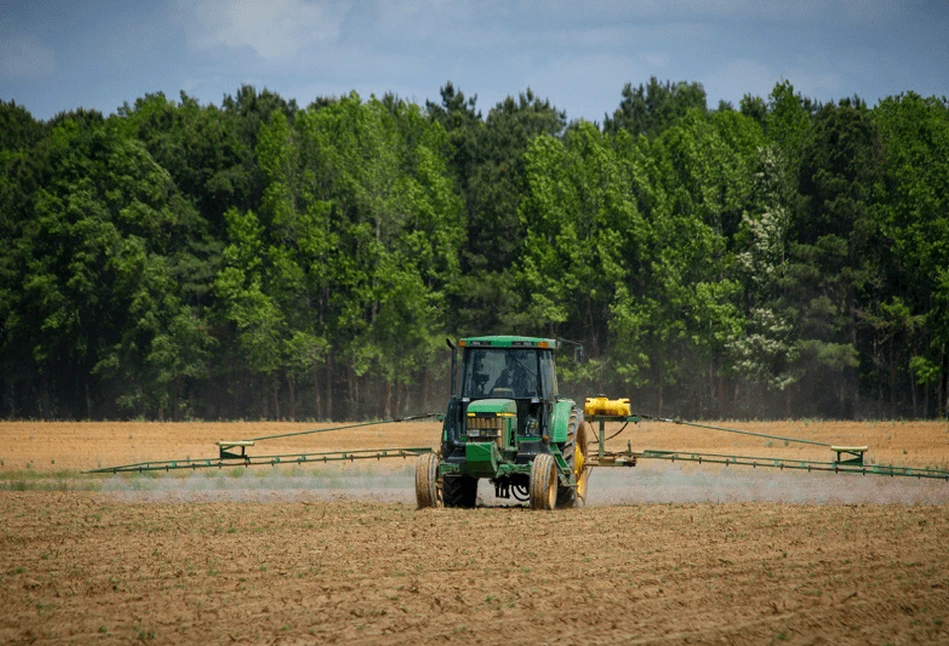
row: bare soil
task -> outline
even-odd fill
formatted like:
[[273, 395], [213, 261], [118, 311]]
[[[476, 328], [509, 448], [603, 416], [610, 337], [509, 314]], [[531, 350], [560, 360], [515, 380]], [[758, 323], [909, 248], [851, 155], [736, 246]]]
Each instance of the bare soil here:
[[[497, 502], [486, 485], [479, 490], [484, 505], [474, 510], [415, 510], [411, 463], [402, 460], [284, 469], [244, 469], [151, 476], [82, 476], [80, 470], [144, 460], [215, 456], [214, 442], [313, 428], [307, 424], [0, 423], [0, 643], [221, 642], [464, 643], [948, 643], [949, 631], [949, 483], [873, 476], [827, 475], [645, 462], [632, 469], [599, 469], [592, 475], [588, 507], [545, 513]], [[794, 423], [720, 425], [849, 445], [869, 445], [868, 460], [912, 466], [944, 466], [949, 460], [949, 427], [944, 423]], [[830, 459], [827, 448], [787, 446], [781, 441], [654, 423], [634, 426], [611, 443], [615, 447], [666, 449]], [[265, 442], [254, 450], [271, 453], [400, 446], [433, 446], [440, 434], [437, 422], [355, 429]]]

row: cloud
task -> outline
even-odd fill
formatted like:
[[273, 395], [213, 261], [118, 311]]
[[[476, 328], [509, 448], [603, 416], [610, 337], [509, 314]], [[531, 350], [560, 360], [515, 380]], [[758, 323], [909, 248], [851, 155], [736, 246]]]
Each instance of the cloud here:
[[337, 3], [314, 4], [303, 0], [272, 0], [267, 3], [259, 3], [253, 0], [203, 0], [199, 2], [180, 0], [179, 7], [189, 44], [196, 49], [235, 48], [249, 47], [261, 58], [270, 61], [286, 60], [315, 43], [335, 42], [339, 39], [344, 6]]
[[0, 78], [9, 79], [40, 79], [52, 77], [56, 70], [56, 61], [54, 51], [34, 37], [21, 34], [3, 34], [0, 43]]

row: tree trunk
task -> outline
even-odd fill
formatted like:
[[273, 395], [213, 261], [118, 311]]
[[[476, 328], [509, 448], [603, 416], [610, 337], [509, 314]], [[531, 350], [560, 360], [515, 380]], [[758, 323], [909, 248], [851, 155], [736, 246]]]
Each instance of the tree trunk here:
[[892, 416], [896, 407], [896, 362], [893, 356], [893, 347], [897, 343], [892, 339], [890, 339], [890, 415]]
[[319, 374], [319, 367], [315, 367], [312, 372], [314, 392], [315, 414], [315, 418], [319, 421], [323, 420], [321, 396]]
[[172, 421], [179, 422], [181, 418], [179, 410], [179, 401], [183, 378], [179, 376], [174, 378], [172, 381], [172, 389], [170, 403]]
[[596, 358], [600, 357], [600, 353], [592, 309], [592, 304], [590, 299], [588, 296], [587, 302], [588, 322], [591, 332], [591, 336], [592, 356]]
[[395, 416], [400, 418], [405, 414], [404, 405], [407, 399], [408, 384], [396, 384]]
[[274, 373], [272, 377], [272, 383], [274, 402], [275, 419], [279, 422], [281, 418], [279, 396], [279, 381], [278, 374]]
[[913, 420], [918, 419], [917, 396], [917, 385], [914, 378], [910, 377], [910, 384], [912, 403], [912, 416]]
[[354, 413], [357, 409], [358, 391], [358, 386], [354, 368], [351, 364], [347, 368], [348, 396], [349, 404], [349, 410], [347, 413], [347, 418], [352, 418]]
[[431, 372], [430, 368], [426, 367], [423, 373], [422, 407], [422, 412], [428, 412], [430, 409], [429, 402], [431, 379]]
[[719, 368], [719, 373], [716, 378], [717, 386], [716, 391], [718, 406], [718, 414], [721, 419], [725, 419], [728, 406], [726, 399], [726, 390], [725, 377], [721, 368], [722, 359], [718, 358]]
[[658, 389], [658, 415], [662, 417], [663, 411], [663, 387], [664, 389], [663, 378], [664, 376], [662, 367], [660, 366], [659, 372]]
[[290, 411], [289, 413], [290, 421], [295, 421], [296, 417], [296, 407], [295, 384], [295, 376], [292, 372], [288, 372], [287, 378], [288, 382], [289, 398], [289, 405]]
[[16, 399], [15, 384], [12, 379], [7, 383], [8, 397], [8, 403], [10, 414], [10, 419], [16, 419]]
[[936, 407], [939, 414], [939, 419], [944, 419], [946, 415], [946, 407], [949, 403], [946, 400], [949, 395], [946, 386], [946, 345], [944, 342], [939, 350], [939, 392], [936, 393]]
[[42, 380], [41, 393], [41, 415], [45, 421], [51, 421], [51, 398], [49, 390], [48, 379], [44, 376]]
[[327, 358], [325, 387], [326, 391], [326, 401], [325, 406], [326, 420], [334, 420], [334, 415], [333, 404], [334, 400], [333, 395], [333, 370], [334, 364], [332, 354]]

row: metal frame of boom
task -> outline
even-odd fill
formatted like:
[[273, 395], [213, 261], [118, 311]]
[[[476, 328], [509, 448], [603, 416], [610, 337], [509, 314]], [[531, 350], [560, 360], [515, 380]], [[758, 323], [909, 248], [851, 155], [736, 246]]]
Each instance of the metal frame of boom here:
[[148, 461], [89, 470], [85, 473], [134, 473], [188, 469], [219, 468], [245, 466], [269, 465], [273, 466], [359, 460], [415, 457], [435, 451], [429, 447], [397, 447], [377, 449], [364, 449], [249, 456], [246, 449], [261, 441], [351, 429], [369, 426], [425, 419], [436, 417], [435, 413], [357, 423], [333, 427], [261, 436], [247, 440], [221, 440], [216, 443], [219, 453], [217, 458], [189, 458], [178, 460]]
[[[597, 450], [584, 458], [588, 467], [632, 467], [644, 459], [769, 468], [823, 472], [885, 475], [949, 481], [949, 470], [872, 464], [865, 464], [866, 446], [839, 446], [817, 441], [780, 436], [644, 415], [620, 415], [595, 414], [586, 416], [587, 421], [597, 424]], [[217, 441], [218, 456], [213, 458], [151, 461], [94, 469], [86, 473], [130, 473], [266, 465], [276, 466], [394, 458], [408, 458], [434, 452], [431, 447], [401, 447], [280, 454], [252, 456], [246, 450], [261, 441], [436, 417], [435, 413], [411, 417], [397, 418], [257, 437], [247, 440]], [[627, 441], [625, 450], [606, 450], [606, 441], [619, 434], [631, 423], [635, 424], [643, 420], [663, 422], [775, 440], [827, 447], [837, 455], [834, 461], [822, 461], [649, 449], [633, 451], [631, 442]], [[610, 437], [606, 436], [606, 423], [620, 423], [625, 425]]]
[[[941, 469], [865, 464], [865, 456], [868, 446], [839, 446], [821, 442], [694, 423], [681, 420], [643, 415], [620, 416], [595, 414], [587, 416], [587, 420], [597, 424], [597, 453], [587, 457], [586, 463], [591, 467], [633, 467], [642, 459], [647, 459], [714, 464], [758, 467], [809, 471], [911, 477], [919, 479], [937, 479], [949, 482], [949, 471]], [[625, 451], [610, 451], [605, 448], [607, 423], [635, 424], [644, 419], [654, 421], [673, 423], [693, 427], [765, 438], [769, 439], [827, 447], [837, 455], [834, 461], [821, 461], [666, 450], [645, 449], [633, 452], [630, 440]]]

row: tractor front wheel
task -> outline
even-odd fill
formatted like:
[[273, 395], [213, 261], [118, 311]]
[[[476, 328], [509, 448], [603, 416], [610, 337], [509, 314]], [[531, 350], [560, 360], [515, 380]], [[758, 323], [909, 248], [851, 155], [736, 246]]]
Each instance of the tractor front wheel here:
[[437, 507], [442, 505], [442, 488], [438, 478], [439, 455], [432, 453], [428, 453], [420, 456], [417, 463], [415, 480], [417, 504], [419, 509]]
[[541, 454], [536, 456], [531, 466], [530, 479], [530, 489], [529, 496], [531, 509], [538, 510], [554, 510], [557, 498], [557, 488], [558, 480], [555, 462], [552, 456], [548, 454]]

